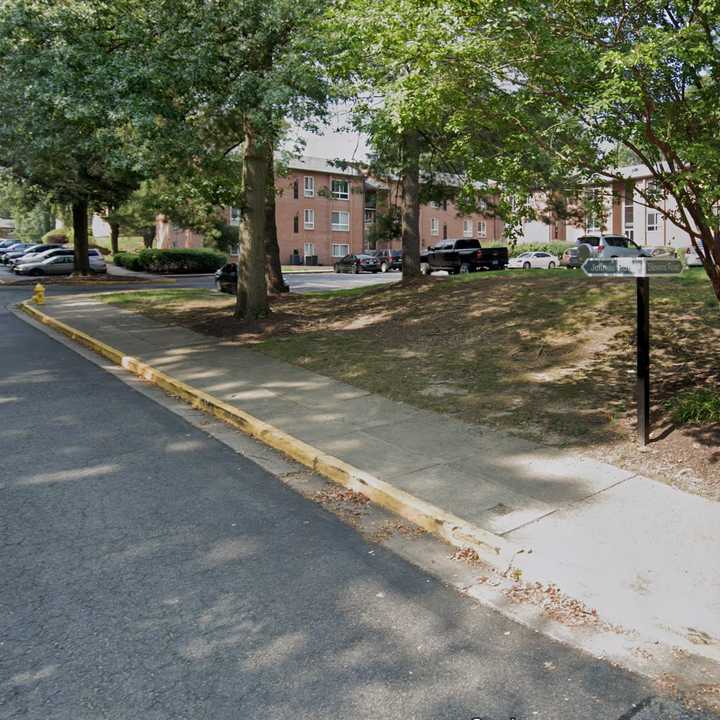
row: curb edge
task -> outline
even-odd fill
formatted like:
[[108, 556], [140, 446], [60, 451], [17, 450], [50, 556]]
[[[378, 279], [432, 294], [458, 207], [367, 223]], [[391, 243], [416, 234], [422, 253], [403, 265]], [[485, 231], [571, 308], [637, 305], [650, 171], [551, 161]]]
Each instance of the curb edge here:
[[25, 301], [18, 305], [23, 312], [43, 324], [61, 333], [144, 380], [153, 383], [167, 393], [178, 397], [192, 406], [227, 423], [332, 481], [360, 493], [376, 504], [409, 521], [456, 547], [473, 549], [482, 561], [503, 572], [507, 572], [518, 554], [525, 552], [522, 548], [497, 535], [476, 526], [444, 510], [406, 492], [365, 471], [355, 467], [304, 442], [226, 402], [156, 369], [152, 366], [50, 316]]

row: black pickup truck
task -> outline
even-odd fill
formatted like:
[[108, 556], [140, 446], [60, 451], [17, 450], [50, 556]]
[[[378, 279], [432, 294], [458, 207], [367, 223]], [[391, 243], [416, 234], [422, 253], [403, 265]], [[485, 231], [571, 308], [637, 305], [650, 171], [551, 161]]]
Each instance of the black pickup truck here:
[[477, 239], [467, 238], [445, 240], [433, 247], [429, 248], [421, 254], [421, 270], [425, 276], [436, 270], [446, 270], [450, 274], [474, 272], [483, 269], [504, 269], [508, 263], [508, 249], [504, 247], [482, 248], [480, 243]]

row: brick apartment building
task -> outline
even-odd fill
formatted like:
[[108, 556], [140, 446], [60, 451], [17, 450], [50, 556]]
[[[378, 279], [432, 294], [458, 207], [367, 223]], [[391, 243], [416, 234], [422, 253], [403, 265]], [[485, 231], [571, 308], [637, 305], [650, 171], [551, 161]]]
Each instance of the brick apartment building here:
[[[330, 265], [339, 258], [368, 249], [370, 235], [378, 213], [387, 211], [388, 206], [400, 204], [397, 185], [366, 177], [354, 168], [339, 168], [325, 159], [305, 156], [289, 162], [287, 175], [277, 178], [276, 220], [282, 264], [294, 263]], [[422, 205], [420, 215], [421, 245], [427, 247], [447, 238], [474, 237], [486, 242], [500, 241], [503, 236], [503, 222], [485, 214], [461, 215], [451, 200]], [[202, 237], [191, 231], [175, 227], [165, 216], [158, 216], [157, 247], [200, 247], [203, 243]], [[240, 215], [236, 209], [228, 208], [226, 212], [226, 222], [239, 225]], [[400, 248], [400, 241], [398, 237], [392, 241], [379, 243], [378, 247]]]

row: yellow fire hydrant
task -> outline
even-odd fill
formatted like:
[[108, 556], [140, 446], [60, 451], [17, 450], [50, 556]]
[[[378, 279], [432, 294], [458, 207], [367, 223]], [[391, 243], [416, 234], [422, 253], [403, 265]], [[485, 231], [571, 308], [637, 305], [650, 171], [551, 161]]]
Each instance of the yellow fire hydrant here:
[[34, 292], [32, 298], [33, 302], [38, 305], [41, 305], [45, 303], [45, 288], [42, 284], [38, 282], [34, 288]]

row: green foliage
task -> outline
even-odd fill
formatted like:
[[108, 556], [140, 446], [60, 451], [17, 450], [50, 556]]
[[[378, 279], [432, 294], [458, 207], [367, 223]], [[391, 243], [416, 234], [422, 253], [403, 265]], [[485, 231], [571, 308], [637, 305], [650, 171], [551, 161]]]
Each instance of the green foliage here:
[[682, 394], [668, 404], [674, 422], [679, 425], [688, 424], [699, 424], [720, 423], [720, 391], [711, 389], [699, 389]]
[[212, 231], [205, 235], [205, 242], [208, 246], [216, 249], [222, 253], [227, 254], [232, 254], [238, 248], [240, 238], [238, 225], [229, 224], [222, 222], [217, 222]]
[[[652, 0], [631, 6], [622, 0], [583, 3], [555, 0], [532, 4], [521, 0], [449, 0], [462, 24], [453, 71], [447, 78], [457, 89], [450, 125], [457, 131], [457, 149], [470, 156], [469, 175], [480, 182], [491, 176], [519, 199], [538, 188], [575, 198], [592, 182], [624, 181], [616, 166], [635, 159], [647, 166], [657, 185], [651, 188], [639, 183], [634, 188], [647, 205], [666, 212], [665, 198], [671, 195], [680, 209], [667, 211], [670, 219], [697, 240], [703, 239], [713, 259], [708, 270], [716, 295], [720, 299], [720, 246], [719, 219], [713, 209], [720, 198], [720, 140], [717, 130], [720, 101], [720, 60], [715, 29], [720, 25], [720, 6], [716, 3], [689, 4], [685, 2]], [[487, 88], [476, 89], [476, 72], [492, 74], [495, 98], [488, 103]], [[532, 217], [534, 212], [518, 199], [514, 217]], [[502, 137], [496, 154], [486, 153], [488, 138]]]
[[162, 274], [211, 273], [223, 266], [228, 261], [225, 255], [210, 249], [188, 249], [174, 248], [172, 249], [144, 249], [137, 253], [115, 253], [114, 258], [114, 263], [129, 270], [150, 272]]
[[45, 232], [54, 227], [55, 220], [51, 205], [45, 194], [15, 180], [6, 173], [2, 173], [0, 177], [0, 217], [12, 218], [15, 224], [15, 237], [19, 240], [27, 242], [37, 242]]
[[376, 248], [379, 243], [386, 243], [400, 238], [402, 229], [401, 216], [399, 207], [393, 205], [389, 208], [376, 211], [375, 223], [371, 227], [367, 236], [368, 243], [371, 248]]
[[65, 242], [72, 243], [74, 239], [74, 233], [71, 227], [64, 227], [60, 228], [54, 228], [45, 233], [41, 238], [39, 242], [48, 243], [61, 243]]
[[514, 245], [508, 246], [510, 257], [515, 257], [525, 252], [546, 252], [555, 255], [559, 258], [573, 244], [560, 242], [550, 242], [546, 243], [518, 243]]
[[126, 252], [119, 252], [114, 254], [113, 259], [114, 264], [132, 271], [142, 271], [143, 267], [138, 253]]

